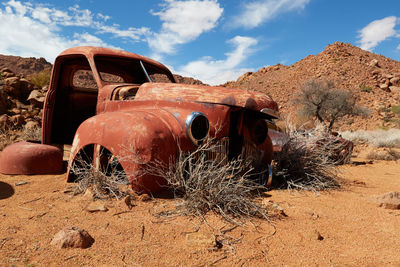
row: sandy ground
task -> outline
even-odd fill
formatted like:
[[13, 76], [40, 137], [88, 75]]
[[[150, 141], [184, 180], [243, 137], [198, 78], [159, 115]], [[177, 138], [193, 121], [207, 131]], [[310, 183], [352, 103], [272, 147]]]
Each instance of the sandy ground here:
[[[381, 266], [385, 265], [400, 266], [400, 210], [389, 210], [378, 207], [374, 200], [377, 195], [392, 191], [400, 191], [400, 164], [396, 162], [381, 162], [360, 166], [349, 165], [340, 167], [345, 183], [341, 189], [317, 194], [309, 192], [290, 192], [286, 190], [272, 190], [264, 197], [282, 207], [287, 216], [273, 217], [272, 224], [258, 219], [251, 219], [246, 225], [227, 232], [225, 238], [230, 237], [237, 239], [237, 243], [216, 248], [205, 245], [194, 245], [187, 241], [187, 236], [191, 231], [206, 235], [217, 234], [217, 240], [224, 241], [218, 234], [221, 228], [226, 229], [232, 227], [219, 218], [211, 214], [207, 216], [208, 225], [192, 218], [180, 217], [166, 220], [155, 217], [154, 212], [162, 210], [174, 204], [175, 199], [157, 198], [147, 202], [136, 201], [136, 206], [130, 211], [123, 201], [109, 200], [104, 203], [110, 209], [106, 212], [88, 213], [84, 208], [92, 201], [84, 196], [72, 196], [64, 191], [69, 186], [65, 181], [65, 175], [49, 176], [0, 176], [0, 266], [195, 266]], [[88, 249], [58, 249], [49, 244], [56, 233], [66, 226], [74, 226], [85, 229], [94, 237], [95, 243]], [[28, 182], [27, 184], [15, 186], [19, 182]]]

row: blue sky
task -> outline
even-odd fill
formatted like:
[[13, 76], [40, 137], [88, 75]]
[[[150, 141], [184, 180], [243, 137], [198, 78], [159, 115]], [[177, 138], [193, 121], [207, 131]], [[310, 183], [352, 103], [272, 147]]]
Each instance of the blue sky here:
[[199, 79], [210, 84], [219, 84], [236, 79], [246, 71], [255, 71], [262, 67], [279, 63], [289, 65], [311, 54], [318, 54], [329, 44], [339, 40], [400, 61], [400, 0], [366, 1], [333, 0], [191, 0], [114, 1], [84, 0], [56, 1], [47, 0], [25, 1], [10, 0], [0, 2], [0, 54], [43, 57], [52, 62], [61, 51], [72, 46], [88, 45], [118, 48], [151, 57], [170, 67], [173, 72]]

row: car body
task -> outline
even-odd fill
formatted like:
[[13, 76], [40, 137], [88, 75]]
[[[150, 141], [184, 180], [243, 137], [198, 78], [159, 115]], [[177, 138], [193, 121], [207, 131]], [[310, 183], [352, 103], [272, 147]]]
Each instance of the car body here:
[[[277, 104], [268, 95], [243, 90], [220, 87], [180, 84], [176, 83], [173, 75], [164, 65], [151, 59], [132, 53], [113, 49], [94, 47], [74, 47], [63, 52], [56, 58], [52, 71], [49, 89], [45, 99], [42, 126], [42, 144], [61, 148], [65, 145], [72, 144], [67, 173], [68, 181], [73, 181], [77, 178], [72, 167], [78, 156], [83, 154], [99, 169], [103, 163], [102, 154], [106, 153], [110, 157], [117, 158], [121, 167], [128, 177], [133, 189], [139, 192], [155, 192], [161, 190], [165, 184], [164, 178], [149, 174], [134, 176], [149, 162], [163, 162], [172, 165], [178, 154], [193, 150], [208, 138], [218, 142], [229, 160], [240, 157], [252, 159], [254, 168], [268, 174], [273, 152], [266, 122], [277, 118], [278, 110]], [[0, 172], [7, 173], [7, 168], [0, 157]]]

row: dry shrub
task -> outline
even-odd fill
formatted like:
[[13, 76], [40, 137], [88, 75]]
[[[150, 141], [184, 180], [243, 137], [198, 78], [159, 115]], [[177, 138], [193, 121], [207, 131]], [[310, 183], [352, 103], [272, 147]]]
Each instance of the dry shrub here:
[[[185, 153], [181, 151], [174, 163], [168, 164], [158, 161], [143, 164], [139, 156], [132, 151], [128, 151], [132, 153], [126, 157], [142, 166], [141, 170], [133, 175], [137, 176], [149, 174], [165, 178], [168, 184], [165, 188], [172, 191], [175, 197], [181, 200], [177, 202], [174, 210], [155, 214], [159, 216], [187, 215], [198, 217], [202, 219], [207, 212], [212, 211], [218, 214], [231, 223], [240, 226], [244, 217], [256, 217], [268, 220], [267, 207], [254, 201], [266, 189], [256, 180], [266, 174], [254, 174], [250, 162], [240, 159], [228, 161], [225, 154], [220, 153], [222, 145], [214, 140], [208, 140], [193, 151]], [[128, 184], [127, 176], [116, 158], [104, 151], [107, 164], [101, 168], [93, 167], [93, 161], [90, 155], [93, 151], [86, 153], [83, 149], [77, 156], [72, 165], [72, 171], [78, 183], [76, 193], [83, 193], [90, 187], [97, 198], [114, 197], [118, 199], [126, 194], [122, 186]]]
[[41, 139], [41, 128], [40, 126], [36, 126], [30, 129], [24, 128], [23, 129], [20, 138], [20, 139], [28, 141], [40, 141]]
[[400, 159], [400, 153], [390, 148], [385, 148], [383, 149], [372, 149], [367, 153], [366, 158], [369, 159], [376, 160], [395, 161], [399, 159]]
[[1, 151], [7, 146], [14, 143], [21, 141], [34, 141], [39, 142], [41, 139], [41, 129], [40, 127], [36, 127], [32, 129], [27, 129], [19, 127], [10, 127], [12, 128], [0, 130], [0, 151]]
[[16, 138], [17, 137], [13, 134], [10, 133], [12, 132], [8, 130], [6, 131], [0, 131], [0, 151], [1, 151], [7, 146], [15, 142]]
[[356, 130], [358, 131], [345, 131], [340, 133], [344, 138], [350, 140], [357, 144], [362, 144], [364, 143], [371, 144], [377, 147], [384, 147], [391, 148], [395, 147], [400, 148], [400, 129], [394, 129], [384, 130], [378, 129], [374, 131]]
[[75, 176], [78, 184], [74, 193], [77, 194], [84, 193], [88, 189], [92, 190], [94, 197], [99, 199], [112, 198], [120, 199], [127, 194], [124, 189], [129, 183], [127, 176], [123, 169], [121, 167], [116, 157], [108, 157], [107, 152], [101, 152], [104, 153], [101, 157], [105, 154], [108, 163], [101, 167], [95, 167], [93, 164], [92, 156], [83, 151], [77, 155], [72, 165], [71, 170]]
[[273, 170], [275, 186], [283, 188], [317, 191], [339, 187], [336, 165], [334, 154], [341, 150], [343, 144], [338, 141], [337, 137], [326, 134], [321, 125], [313, 129], [305, 131], [297, 130], [292, 127], [288, 127], [288, 142], [282, 147], [282, 151], [278, 153], [274, 161]]
[[228, 161], [224, 153], [217, 152], [222, 150], [219, 143], [214, 140], [208, 140], [193, 151], [185, 153], [181, 152], [174, 164], [167, 165], [158, 161], [147, 165], [144, 172], [163, 177], [167, 180], [169, 189], [173, 192], [175, 197], [181, 200], [176, 205], [174, 210], [162, 214], [165, 215], [185, 215], [194, 216], [204, 219], [204, 215], [209, 211], [213, 211], [229, 222], [238, 225], [243, 223], [243, 218], [254, 217], [268, 219], [267, 209], [264, 205], [257, 203], [255, 199], [261, 196], [261, 192], [265, 190], [265, 187], [258, 183], [258, 178], [266, 174], [255, 174], [249, 161], [238, 159]]

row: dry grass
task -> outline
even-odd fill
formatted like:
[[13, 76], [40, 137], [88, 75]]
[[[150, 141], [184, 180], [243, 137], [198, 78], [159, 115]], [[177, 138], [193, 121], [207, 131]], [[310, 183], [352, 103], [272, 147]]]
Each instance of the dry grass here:
[[278, 154], [274, 161], [273, 169], [275, 186], [283, 188], [317, 191], [340, 187], [339, 184], [336, 166], [335, 154], [342, 149], [342, 144], [333, 136], [327, 136], [322, 127], [319, 126], [313, 129], [305, 131], [300, 131], [288, 126], [289, 141], [282, 147], [282, 152]]
[[[254, 174], [249, 162], [239, 159], [228, 161], [225, 155], [220, 154], [216, 151], [221, 151], [220, 144], [211, 139], [193, 151], [187, 153], [181, 152], [175, 162], [168, 164], [158, 161], [142, 164], [138, 155], [131, 151], [130, 159], [142, 165], [141, 171], [133, 175], [137, 176], [149, 174], [165, 178], [168, 183], [167, 187], [178, 200], [174, 210], [156, 214], [156, 216], [165, 216], [184, 215], [195, 216], [204, 220], [205, 213], [212, 211], [220, 215], [229, 222], [236, 225], [241, 225], [245, 217], [256, 217], [269, 220], [266, 206], [258, 203], [255, 199], [261, 196], [261, 192], [266, 189], [255, 180], [262, 174]], [[94, 167], [92, 158], [81, 151], [73, 162], [72, 170], [78, 183], [76, 193], [83, 193], [89, 188], [94, 191], [95, 197], [100, 198], [114, 197], [118, 199], [122, 197], [127, 193], [120, 186], [128, 184], [127, 176], [118, 163], [117, 158], [107, 155], [107, 165], [101, 168]]]
[[340, 133], [344, 138], [350, 140], [357, 144], [365, 144], [363, 143], [371, 144], [377, 147], [400, 148], [400, 129], [395, 129], [383, 130], [379, 129], [374, 131], [370, 131], [360, 130], [352, 132], [353, 131], [345, 131]]
[[237, 225], [242, 225], [244, 218], [253, 217], [268, 219], [268, 215], [267, 208], [256, 201], [257, 197], [261, 197], [261, 192], [265, 190], [265, 187], [256, 182], [258, 176], [264, 174], [253, 174], [249, 162], [239, 159], [228, 161], [225, 155], [217, 152], [221, 150], [218, 143], [214, 140], [210, 140], [199, 146], [195, 151], [185, 153], [181, 152], [175, 163], [167, 165], [160, 162], [149, 164], [145, 167], [145, 173], [149, 173], [155, 175], [163, 177], [167, 180], [169, 189], [174, 193], [175, 198], [180, 200], [176, 205], [174, 210], [162, 214], [165, 215], [184, 215], [195, 216], [202, 219], [207, 212], [211, 211], [221, 216], [230, 223]]
[[40, 141], [41, 139], [41, 129], [40, 127], [36, 127], [33, 129], [17, 128], [13, 128], [1, 131], [0, 132], [0, 151], [1, 151], [7, 146], [13, 143], [15, 143], [21, 141]]
[[93, 197], [98, 199], [113, 198], [113, 197], [119, 200], [127, 194], [123, 187], [129, 184], [129, 182], [125, 172], [120, 167], [118, 160], [114, 157], [107, 158], [107, 164], [101, 167], [95, 167], [90, 157], [83, 152], [78, 154], [73, 163], [71, 169], [74, 174], [77, 178], [76, 181], [78, 184], [74, 193], [76, 194], [85, 193], [89, 188], [93, 193]]

